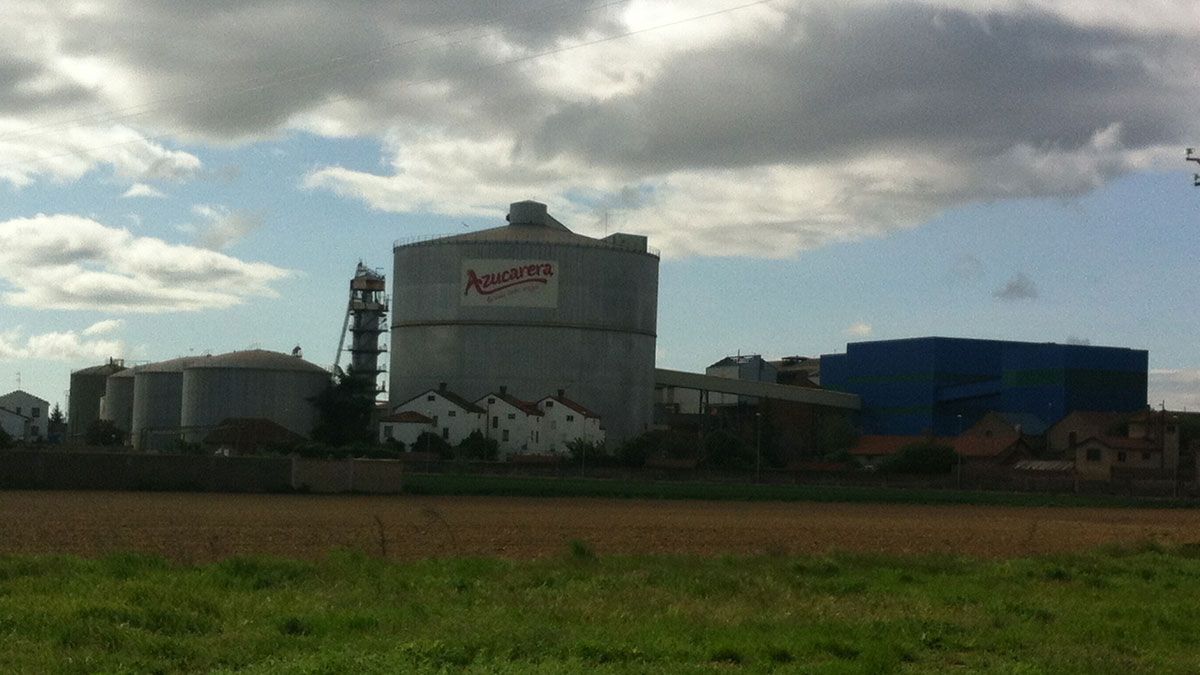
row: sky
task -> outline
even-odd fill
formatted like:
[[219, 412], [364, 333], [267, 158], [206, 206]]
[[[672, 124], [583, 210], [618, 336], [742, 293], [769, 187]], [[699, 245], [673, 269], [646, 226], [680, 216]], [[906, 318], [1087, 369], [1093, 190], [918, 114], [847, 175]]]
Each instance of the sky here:
[[621, 231], [647, 235], [661, 254], [658, 365], [696, 371], [728, 354], [811, 355], [843, 351], [847, 342], [933, 335], [1123, 346], [1149, 350], [1151, 404], [1200, 410], [1199, 199], [1183, 149], [1200, 145], [1200, 4], [1190, 0], [845, 0], [835, 3], [794, 0], [516, 0], [309, 2], [302, 0], [79, 0], [0, 0], [0, 304], [0, 392], [20, 387], [53, 402], [64, 402], [70, 371], [118, 357], [132, 363], [255, 347], [287, 351], [298, 344], [315, 364], [333, 364], [351, 275], [358, 261], [389, 273], [394, 240], [501, 226], [509, 203], [533, 198], [582, 235]]

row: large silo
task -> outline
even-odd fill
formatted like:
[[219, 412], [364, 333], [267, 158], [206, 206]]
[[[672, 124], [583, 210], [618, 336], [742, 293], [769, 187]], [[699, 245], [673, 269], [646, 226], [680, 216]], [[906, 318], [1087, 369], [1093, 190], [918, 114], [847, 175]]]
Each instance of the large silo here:
[[83, 369], [72, 372], [70, 378], [70, 389], [68, 401], [68, 438], [73, 441], [82, 441], [90, 424], [100, 418], [100, 400], [105, 396], [108, 377], [124, 369], [123, 361], [110, 359], [108, 363]]
[[190, 363], [200, 357], [182, 357], [137, 367], [134, 376], [131, 433], [131, 440], [135, 448], [144, 451], [167, 451], [175, 448], [180, 437], [183, 381], [183, 369]]
[[102, 418], [112, 422], [115, 427], [126, 434], [128, 439], [132, 428], [132, 422], [134, 398], [134, 377], [138, 367], [122, 370], [109, 376], [106, 381]]
[[546, 213], [545, 205], [530, 201], [512, 204], [507, 226], [456, 236], [394, 246], [393, 315], [391, 342], [390, 401], [394, 406], [443, 382], [470, 401], [504, 385], [516, 397], [536, 401], [563, 388], [572, 399], [598, 412], [612, 442], [644, 432], [652, 421], [659, 257], [647, 249], [646, 238], [620, 233], [599, 240], [574, 233]]
[[226, 418], [265, 418], [307, 438], [316, 424], [316, 413], [311, 400], [331, 383], [329, 372], [296, 356], [262, 350], [248, 350], [216, 356], [198, 358], [184, 368], [182, 382], [182, 411], [181, 420], [185, 441], [192, 443], [199, 442]]

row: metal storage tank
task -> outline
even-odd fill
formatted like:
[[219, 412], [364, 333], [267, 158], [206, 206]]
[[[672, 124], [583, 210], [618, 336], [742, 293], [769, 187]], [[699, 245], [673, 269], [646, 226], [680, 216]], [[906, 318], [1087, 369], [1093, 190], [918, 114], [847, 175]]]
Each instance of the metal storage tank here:
[[453, 392], [472, 400], [505, 385], [515, 397], [536, 401], [563, 388], [569, 397], [599, 413], [609, 440], [618, 442], [647, 430], [652, 421], [659, 256], [648, 249], [645, 237], [618, 233], [600, 240], [574, 233], [547, 213], [545, 204], [527, 201], [511, 204], [507, 226], [451, 237], [395, 245], [389, 400], [395, 406], [444, 381]]
[[146, 451], [165, 451], [174, 449], [180, 436], [182, 402], [183, 370], [190, 363], [200, 357], [182, 357], [136, 367], [134, 375], [131, 432], [131, 440], [135, 449]]
[[265, 350], [250, 350], [198, 358], [183, 369], [181, 422], [185, 441], [196, 444], [226, 418], [266, 418], [304, 437], [310, 436], [316, 421], [316, 411], [310, 401], [330, 384], [330, 372], [299, 357]]
[[128, 440], [132, 427], [132, 422], [134, 398], [134, 377], [138, 367], [125, 369], [110, 376], [106, 379], [105, 394], [103, 400], [102, 418], [112, 422], [115, 427], [125, 433]]
[[78, 370], [71, 373], [68, 403], [68, 438], [73, 441], [82, 441], [90, 424], [100, 417], [100, 401], [105, 396], [108, 377], [125, 369], [122, 360], [110, 359], [108, 363]]

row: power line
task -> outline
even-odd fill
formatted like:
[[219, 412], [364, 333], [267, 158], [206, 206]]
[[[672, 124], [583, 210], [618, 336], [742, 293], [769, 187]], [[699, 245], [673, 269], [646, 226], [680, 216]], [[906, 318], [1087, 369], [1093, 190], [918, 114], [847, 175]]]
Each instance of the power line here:
[[[534, 61], [546, 57], [579, 50], [597, 45], [717, 16], [773, 2], [775, 0], [755, 0], [738, 5], [604, 37], [499, 61], [472, 69], [460, 72], [459, 76], [476, 75], [516, 64]], [[78, 149], [63, 153], [14, 162], [0, 163], [0, 169], [32, 165], [50, 160], [71, 157], [87, 157], [95, 152], [150, 141], [163, 139], [174, 135], [170, 132], [155, 135], [143, 136], [134, 140]], [[446, 76], [439, 76], [404, 83], [398, 88], [405, 89], [442, 80]], [[354, 98], [346, 95], [325, 98], [323, 103], [329, 103], [348, 100]], [[601, 6], [607, 6], [618, 3], [609, 1]], [[266, 85], [251, 89], [265, 89]]]

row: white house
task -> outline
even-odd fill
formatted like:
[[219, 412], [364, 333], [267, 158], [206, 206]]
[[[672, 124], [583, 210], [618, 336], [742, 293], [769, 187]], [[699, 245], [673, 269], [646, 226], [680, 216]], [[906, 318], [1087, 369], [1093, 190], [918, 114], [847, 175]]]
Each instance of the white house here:
[[417, 412], [409, 411], [391, 413], [380, 419], [379, 430], [379, 442], [382, 444], [392, 440], [404, 443], [406, 449], [410, 451], [417, 438], [423, 433], [428, 432], [438, 433], [433, 419]]
[[452, 445], [456, 445], [476, 430], [482, 431], [484, 420], [485, 410], [447, 389], [444, 382], [438, 388], [426, 391], [393, 408], [393, 413], [413, 412], [418, 413], [432, 420], [432, 430]]
[[544, 415], [536, 404], [513, 397], [507, 393], [506, 387], [502, 386], [499, 391], [490, 393], [477, 400], [475, 404], [486, 411], [484, 436], [498, 442], [499, 456], [503, 459], [514, 453], [538, 453], [541, 442], [541, 420]]
[[5, 431], [16, 440], [32, 441], [41, 438], [45, 438], [47, 434], [49, 411], [49, 402], [22, 390], [16, 390], [0, 397], [0, 408], [24, 418], [19, 432], [14, 433], [13, 429], [17, 428], [17, 422], [9, 416], [5, 416], [9, 420], [3, 423]]
[[543, 452], [563, 454], [567, 452], [567, 444], [578, 439], [595, 444], [602, 444], [605, 440], [605, 434], [598, 415], [581, 404], [566, 397], [564, 390], [559, 390], [556, 396], [549, 396], [538, 401], [537, 407], [543, 412], [541, 442], [541, 448]]
[[29, 424], [29, 418], [4, 408], [0, 408], [0, 427], [10, 439], [16, 441], [25, 439], [28, 434]]

